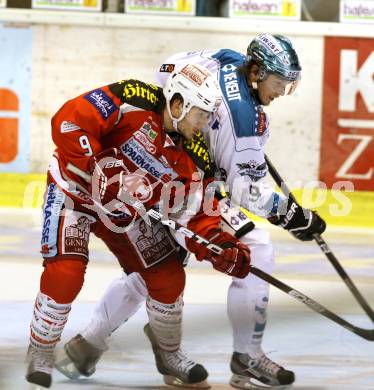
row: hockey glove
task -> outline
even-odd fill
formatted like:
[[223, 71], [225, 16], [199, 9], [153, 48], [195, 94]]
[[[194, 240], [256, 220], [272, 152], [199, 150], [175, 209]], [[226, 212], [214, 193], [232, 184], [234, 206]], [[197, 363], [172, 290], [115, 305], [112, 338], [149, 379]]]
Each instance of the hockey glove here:
[[94, 200], [96, 205], [109, 215], [116, 218], [128, 218], [132, 213], [122, 200], [121, 196], [123, 188], [123, 175], [127, 174], [128, 170], [124, 165], [121, 153], [115, 148], [110, 148], [99, 153], [91, 158], [89, 169], [92, 175], [91, 186], [91, 195]]
[[325, 221], [315, 212], [301, 207], [290, 199], [287, 207], [287, 211], [285, 215], [279, 215], [271, 217], [267, 220], [276, 225], [279, 225], [292, 234], [298, 239], [302, 241], [309, 241], [313, 240], [313, 234], [321, 234], [325, 231], [326, 227]]
[[196, 258], [200, 261], [204, 259], [210, 261], [215, 269], [226, 274], [240, 278], [243, 278], [247, 276], [250, 270], [250, 262], [251, 260], [249, 248], [233, 236], [225, 232], [219, 231], [216, 230], [207, 237], [211, 243], [220, 246], [223, 250], [221, 254], [217, 255], [213, 253], [205, 246], [190, 239], [186, 239], [187, 243], [188, 249], [195, 254]]

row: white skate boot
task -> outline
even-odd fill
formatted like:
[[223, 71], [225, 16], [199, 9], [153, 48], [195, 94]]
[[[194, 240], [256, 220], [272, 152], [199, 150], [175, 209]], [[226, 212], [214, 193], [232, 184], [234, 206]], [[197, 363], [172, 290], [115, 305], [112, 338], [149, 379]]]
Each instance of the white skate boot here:
[[96, 365], [105, 350], [102, 350], [97, 348], [88, 342], [79, 334], [78, 334], [64, 345], [64, 349], [58, 354], [55, 365], [56, 369], [66, 376], [71, 379], [77, 379], [81, 375], [88, 377], [94, 373], [96, 369]]
[[156, 364], [158, 371], [165, 377], [163, 377], [165, 384], [178, 387], [207, 389], [211, 387], [206, 380], [208, 374], [203, 366], [188, 359], [184, 352], [180, 349], [174, 352], [169, 352], [161, 349], [158, 344], [150, 326], [147, 324], [144, 328], [144, 332], [150, 340], [155, 357]]
[[268, 388], [284, 389], [288, 388], [294, 381], [295, 377], [293, 372], [285, 369], [270, 359], [264, 354], [257, 359], [253, 359], [247, 354], [243, 354], [234, 352], [231, 361], [231, 370], [233, 374], [230, 381], [230, 385], [239, 389], [270, 389]]
[[39, 349], [31, 345], [30, 345], [28, 349], [26, 360], [28, 364], [26, 375], [26, 380], [31, 383], [47, 388], [51, 387], [52, 379], [52, 374], [54, 363], [54, 350], [47, 350]]

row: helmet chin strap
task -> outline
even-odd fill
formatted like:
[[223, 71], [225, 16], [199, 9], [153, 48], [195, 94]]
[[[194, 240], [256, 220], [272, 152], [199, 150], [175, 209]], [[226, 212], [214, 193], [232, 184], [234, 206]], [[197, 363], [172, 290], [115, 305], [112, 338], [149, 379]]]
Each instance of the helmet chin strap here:
[[181, 133], [180, 132], [178, 128], [178, 123], [185, 117], [187, 113], [183, 111], [180, 117], [179, 118], [175, 118], [172, 114], [171, 111], [170, 104], [171, 103], [167, 102], [166, 107], [167, 107], [167, 111], [172, 121], [173, 128], [177, 133]]

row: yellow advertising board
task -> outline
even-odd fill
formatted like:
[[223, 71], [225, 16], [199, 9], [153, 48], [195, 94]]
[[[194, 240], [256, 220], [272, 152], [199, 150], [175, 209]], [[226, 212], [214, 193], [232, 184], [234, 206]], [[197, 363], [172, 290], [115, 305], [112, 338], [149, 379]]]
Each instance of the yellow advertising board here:
[[158, 14], [190, 15], [195, 15], [196, 11], [196, 0], [125, 0], [125, 13]]
[[242, 17], [262, 19], [272, 19], [295, 20], [301, 20], [301, 0], [230, 0], [229, 5], [229, 17]]
[[45, 9], [75, 10], [92, 11], [102, 11], [102, 0], [32, 0], [32, 8]]

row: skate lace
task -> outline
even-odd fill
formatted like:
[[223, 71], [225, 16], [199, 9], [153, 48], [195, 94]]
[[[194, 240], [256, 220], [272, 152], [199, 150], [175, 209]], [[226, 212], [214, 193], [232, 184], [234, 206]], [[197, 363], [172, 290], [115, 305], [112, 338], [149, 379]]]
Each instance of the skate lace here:
[[184, 351], [180, 349], [175, 352], [166, 352], [165, 355], [166, 360], [170, 367], [171, 367], [179, 372], [182, 372], [186, 374], [194, 367], [196, 363], [188, 359]]
[[281, 366], [276, 363], [270, 359], [265, 355], [263, 355], [259, 360], [256, 369], [262, 371], [267, 374], [270, 375], [275, 376], [277, 372], [281, 369]]

